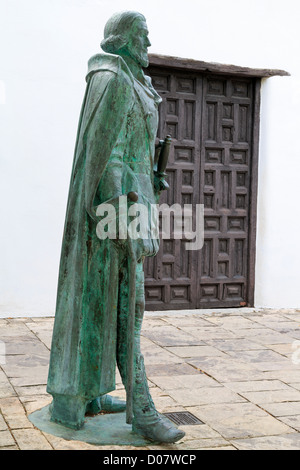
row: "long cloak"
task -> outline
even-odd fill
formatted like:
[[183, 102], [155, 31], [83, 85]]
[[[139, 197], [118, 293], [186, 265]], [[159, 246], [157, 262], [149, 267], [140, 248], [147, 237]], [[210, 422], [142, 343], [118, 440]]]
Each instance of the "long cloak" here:
[[121, 129], [133, 105], [137, 100], [133, 77], [121, 56], [109, 55], [96, 55], [90, 59], [86, 90], [79, 122], [67, 207], [59, 274], [55, 320], [52, 342], [47, 391], [54, 396], [58, 394], [83, 397], [89, 400], [115, 389], [116, 346], [117, 336], [118, 271], [118, 251], [110, 241], [99, 241], [96, 235], [95, 198], [100, 181], [116, 143]]

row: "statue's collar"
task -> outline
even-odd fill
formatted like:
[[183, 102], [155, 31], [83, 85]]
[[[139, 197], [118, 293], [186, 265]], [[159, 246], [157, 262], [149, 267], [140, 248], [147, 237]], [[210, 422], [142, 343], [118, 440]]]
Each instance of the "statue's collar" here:
[[149, 89], [154, 97], [156, 104], [158, 104], [162, 102], [162, 99], [158, 93], [157, 93], [152, 84], [151, 77], [144, 75], [145, 81], [146, 84]]
[[137, 82], [143, 87], [147, 94], [149, 94], [154, 100], [157, 105], [162, 101], [161, 97], [158, 94], [154, 88], [153, 88], [151, 79], [150, 77], [145, 75], [142, 68], [138, 69], [138, 73], [134, 73], [133, 70], [134, 70], [130, 65], [130, 57], [128, 61], [122, 57], [121, 56], [121, 60], [124, 62], [128, 69], [128, 71], [133, 77], [136, 82]]
[[156, 104], [159, 104], [162, 100], [152, 85], [151, 78], [144, 74], [143, 70], [141, 70], [141, 73], [138, 78], [135, 77], [124, 59], [120, 55], [112, 54], [106, 54], [100, 53], [91, 57], [88, 63], [88, 72], [86, 78], [88, 82], [93, 74], [101, 70], [107, 70], [111, 71], [115, 73], [119, 73], [120, 69], [123, 69], [132, 80], [134, 85], [136, 80], [150, 93], [154, 100]]

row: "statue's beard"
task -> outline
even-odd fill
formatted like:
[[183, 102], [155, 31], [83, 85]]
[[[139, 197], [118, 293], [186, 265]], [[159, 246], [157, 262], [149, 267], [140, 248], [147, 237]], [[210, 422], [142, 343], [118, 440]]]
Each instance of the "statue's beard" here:
[[140, 54], [140, 65], [143, 67], [148, 67], [149, 63], [148, 53], [147, 52]]
[[133, 59], [142, 67], [148, 67], [149, 63], [149, 60], [147, 51], [144, 51], [140, 52], [136, 52], [133, 54], [131, 54]]

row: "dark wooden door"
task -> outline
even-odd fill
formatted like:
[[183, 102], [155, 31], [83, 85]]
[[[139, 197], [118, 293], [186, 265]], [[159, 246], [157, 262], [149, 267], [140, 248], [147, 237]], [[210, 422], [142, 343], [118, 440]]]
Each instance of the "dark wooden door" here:
[[163, 138], [169, 133], [172, 137], [172, 147], [167, 171], [170, 189], [163, 194], [160, 203], [175, 204], [205, 204], [205, 239], [203, 248], [198, 251], [186, 251], [185, 240], [170, 239], [161, 241], [161, 247], [157, 257], [145, 260], [145, 293], [147, 310], [156, 310], [233, 307], [249, 305], [253, 302], [254, 280], [249, 264], [254, 255], [249, 252], [253, 247], [253, 236], [255, 212], [251, 206], [251, 188], [255, 186], [252, 168], [255, 121], [254, 117], [255, 79], [179, 71], [174, 69], [150, 66], [149, 71], [155, 88], [161, 94], [159, 138]]

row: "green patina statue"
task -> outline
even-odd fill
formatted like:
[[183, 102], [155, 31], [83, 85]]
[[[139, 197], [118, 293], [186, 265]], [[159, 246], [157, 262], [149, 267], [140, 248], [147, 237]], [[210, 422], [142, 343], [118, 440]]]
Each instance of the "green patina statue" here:
[[[133, 431], [156, 442], [176, 442], [185, 434], [157, 411], [149, 392], [143, 359], [140, 348], [140, 337], [144, 308], [144, 284], [143, 261], [146, 256], [155, 256], [159, 247], [159, 239], [152, 237], [135, 239], [122, 237], [100, 239], [96, 232], [100, 218], [96, 209], [105, 202], [115, 207], [117, 224], [120, 220], [119, 197], [126, 195], [128, 207], [137, 201], [148, 208], [158, 202], [160, 191], [167, 188], [163, 172], [156, 171], [154, 158], [157, 153], [155, 144], [158, 121], [158, 104], [162, 101], [152, 86], [150, 78], [144, 75], [142, 68], [148, 66], [147, 49], [150, 45], [145, 17], [138, 12], [123, 12], [114, 15], [106, 24], [101, 48], [107, 53], [94, 55], [88, 63], [87, 86], [80, 117], [69, 193], [60, 266], [55, 321], [53, 333], [47, 390], [53, 397], [50, 420], [78, 430], [83, 426], [86, 413], [113, 412], [126, 411], [126, 423], [132, 423]], [[115, 387], [116, 364], [126, 390], [126, 403], [107, 394]]]

